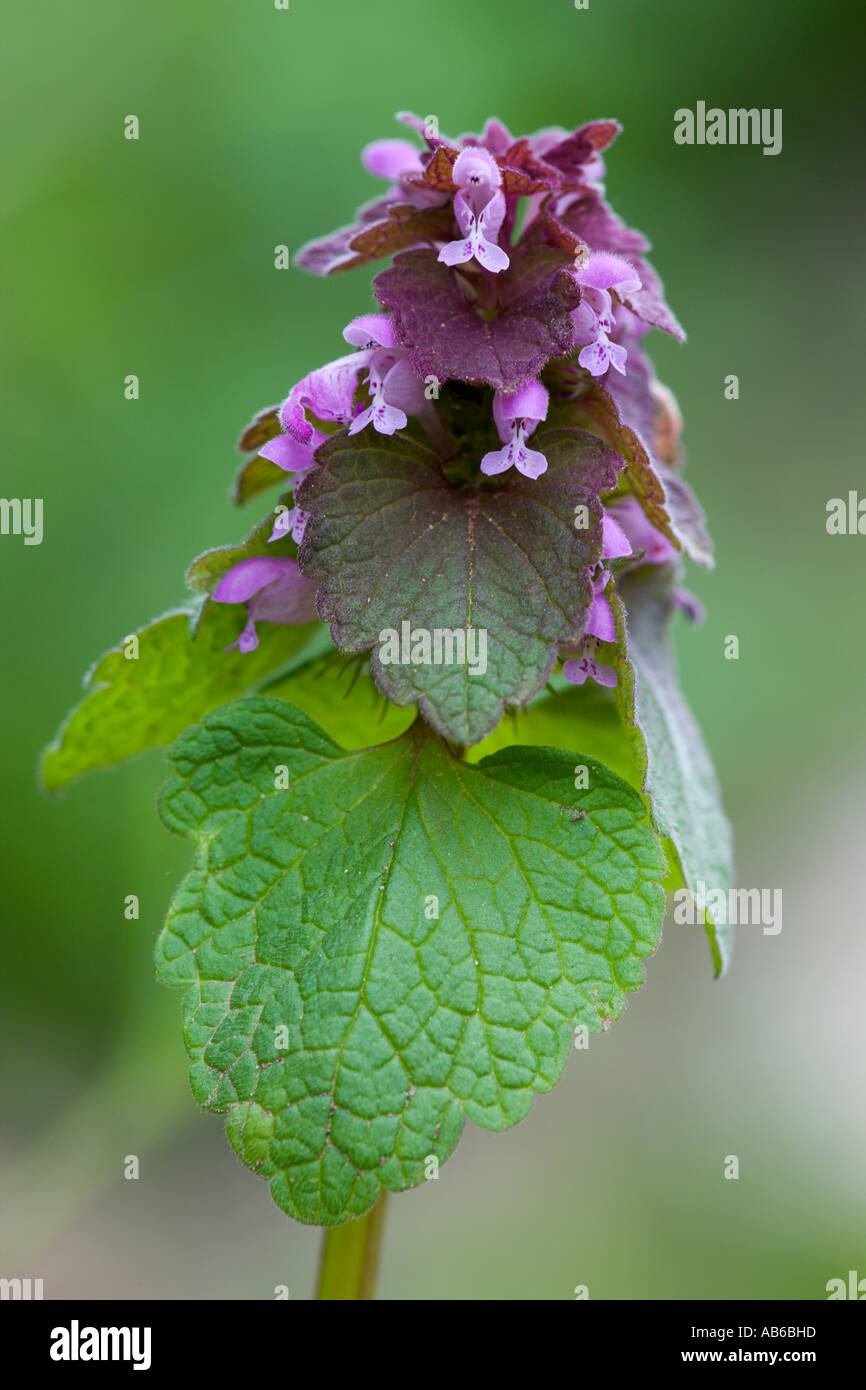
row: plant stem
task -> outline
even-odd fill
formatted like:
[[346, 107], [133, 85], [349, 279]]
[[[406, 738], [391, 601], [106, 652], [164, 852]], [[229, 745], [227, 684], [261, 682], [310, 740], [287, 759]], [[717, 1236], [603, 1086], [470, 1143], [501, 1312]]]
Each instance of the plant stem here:
[[322, 1242], [317, 1299], [322, 1300], [373, 1300], [383, 1235], [386, 1195], [384, 1191], [375, 1206], [363, 1217], [326, 1230]]

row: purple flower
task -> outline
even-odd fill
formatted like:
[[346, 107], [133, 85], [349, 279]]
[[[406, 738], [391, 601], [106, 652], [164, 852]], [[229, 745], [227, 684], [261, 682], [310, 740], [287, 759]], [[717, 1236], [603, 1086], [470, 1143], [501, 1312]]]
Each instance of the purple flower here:
[[321, 431], [309, 431], [308, 442], [301, 442], [294, 431], [289, 431], [288, 423], [292, 416], [294, 405], [290, 398], [279, 407], [278, 416], [284, 432], [267, 441], [260, 449], [260, 454], [287, 472], [300, 472], [312, 466], [314, 449], [324, 436]]
[[621, 558], [632, 553], [633, 546], [628, 536], [622, 526], [611, 512], [605, 508], [603, 518], [603, 533], [602, 559]]
[[571, 684], [582, 684], [589, 678], [606, 687], [616, 686], [618, 679], [614, 668], [597, 662], [594, 657], [601, 642], [616, 642], [616, 629], [609, 602], [604, 593], [610, 579], [610, 572], [604, 564], [605, 560], [625, 557], [633, 552], [629, 538], [612, 514], [605, 509], [602, 524], [602, 556], [593, 579], [593, 598], [589, 611], [584, 638], [576, 656], [566, 661], [563, 666], [563, 675]]
[[605, 560], [624, 557], [633, 553], [629, 538], [613, 516], [605, 509], [603, 514], [602, 531], [602, 558], [597, 567], [593, 583], [594, 597], [590, 609], [585, 634], [605, 642], [616, 641], [615, 626], [609, 602], [604, 593], [610, 579], [610, 570], [604, 565]]
[[610, 341], [607, 335], [607, 330], [601, 327], [594, 342], [583, 347], [578, 358], [579, 364], [595, 376], [601, 376], [611, 367], [624, 375], [626, 370], [627, 354], [625, 348]]
[[617, 685], [617, 673], [613, 667], [597, 662], [595, 658], [599, 643], [595, 637], [589, 636], [584, 639], [577, 656], [566, 661], [563, 666], [563, 674], [570, 684], [581, 685], [589, 678], [602, 686], [611, 688]]
[[[602, 182], [605, 170], [601, 154], [618, 135], [621, 126], [614, 120], [595, 120], [570, 133], [560, 128], [549, 128], [524, 137], [513, 137], [501, 121], [488, 120], [481, 135], [465, 134], [451, 141], [425, 120], [404, 112], [397, 117], [421, 136], [426, 147], [420, 150], [404, 139], [383, 139], [366, 146], [361, 158], [368, 171], [390, 182], [386, 195], [362, 207], [354, 224], [302, 248], [296, 262], [317, 273], [328, 274], [412, 247], [438, 247], [442, 263], [453, 267], [473, 261], [498, 276], [515, 262], [514, 253], [505, 250], [519, 221], [522, 230], [517, 245], [554, 248], [571, 261], [576, 253], [633, 258], [625, 283], [586, 284], [588, 290], [617, 288], [620, 301], [648, 326], [656, 326], [681, 338], [684, 333], [665, 303], [662, 283], [642, 254], [649, 248], [645, 238], [625, 226], [603, 199]], [[582, 314], [575, 326], [583, 329], [584, 365], [595, 375], [626, 366], [621, 343], [610, 341], [610, 328], [599, 325], [598, 318], [610, 318], [609, 305], [592, 305], [592, 293], [585, 298], [596, 314]], [[448, 241], [451, 201], [461, 237]], [[484, 295], [485, 308], [495, 306], [488, 287]], [[528, 201], [521, 219], [517, 208], [523, 198]]]
[[405, 176], [421, 174], [424, 168], [419, 150], [407, 140], [392, 138], [385, 138], [368, 144], [362, 151], [361, 158], [365, 169], [373, 175], [395, 183]]
[[[329, 436], [308, 419], [308, 411], [314, 420], [348, 426], [351, 434], [371, 423], [380, 433], [391, 434], [407, 425], [406, 412], [420, 410], [424, 403], [423, 383], [407, 359], [405, 350], [397, 344], [390, 318], [384, 314], [370, 314], [354, 319], [344, 330], [344, 338], [359, 349], [310, 373], [295, 386], [278, 410], [284, 433], [267, 442], [260, 450], [261, 454], [288, 472], [299, 472], [313, 466], [315, 449]], [[372, 399], [371, 406], [355, 415], [355, 400], [360, 374], [365, 367], [368, 372], [366, 379]]]
[[277, 515], [268, 543], [278, 540], [288, 535], [300, 546], [308, 519], [308, 514], [302, 511], [298, 506], [291, 508], [281, 507]]
[[627, 260], [608, 252], [595, 252], [576, 270], [576, 277], [582, 289], [582, 302], [571, 316], [577, 341], [586, 343], [578, 357], [578, 363], [596, 377], [605, 373], [611, 366], [624, 375], [626, 368], [627, 352], [623, 346], [610, 341], [609, 335], [615, 329], [611, 289], [622, 297], [641, 289], [641, 280]]
[[526, 438], [547, 415], [549, 399], [548, 392], [538, 380], [531, 380], [510, 395], [498, 390], [494, 394], [493, 414], [504, 448], [484, 454], [481, 463], [481, 471], [488, 476], [504, 472], [513, 465], [526, 477], [537, 478], [547, 469], [547, 461], [543, 453], [527, 448], [525, 442]]
[[615, 626], [609, 603], [603, 592], [610, 578], [610, 571], [602, 570], [593, 581], [594, 598], [590, 606], [586, 629], [587, 635], [594, 637], [603, 642], [611, 642], [616, 640]]
[[386, 314], [369, 314], [353, 320], [344, 331], [345, 339], [363, 350], [357, 356], [363, 357], [368, 366], [367, 383], [372, 400], [370, 405], [354, 417], [349, 425], [349, 433], [354, 435], [370, 423], [380, 433], [391, 435], [407, 425], [407, 413], [417, 413], [424, 406], [424, 385], [408, 359], [405, 350], [397, 342], [392, 321]]
[[220, 581], [212, 596], [216, 602], [246, 604], [248, 620], [239, 638], [225, 650], [239, 649], [244, 654], [257, 648], [259, 641], [255, 626], [258, 620], [290, 625], [308, 622], [316, 618], [315, 599], [316, 583], [301, 574], [296, 561], [290, 558], [264, 555], [250, 557], [233, 566]]
[[[638, 553], [637, 564], [663, 565], [678, 561], [678, 552], [672, 541], [650, 523], [637, 499], [630, 495], [617, 499], [611, 506], [610, 513], [605, 512], [605, 536], [608, 526], [614, 526], [628, 548], [624, 551], [603, 549], [604, 556]], [[699, 599], [684, 587], [676, 587], [672, 593], [674, 606], [684, 611], [692, 622], [701, 622], [704, 616], [704, 609]]]
[[[484, 129], [478, 143], [483, 146], [494, 155], [504, 159], [515, 142], [513, 137], [505, 125], [495, 117], [487, 119]], [[460, 138], [459, 143], [463, 146], [468, 146], [473, 143], [474, 137], [468, 135]]]
[[684, 588], [678, 587], [673, 591], [672, 598], [675, 606], [685, 612], [688, 618], [693, 622], [698, 623], [703, 621], [705, 614], [704, 606], [696, 596]]
[[611, 514], [630, 542], [632, 551], [645, 551], [641, 563], [662, 564], [676, 560], [678, 552], [673, 543], [649, 522], [638, 500], [633, 496], [624, 496], [611, 504]]
[[[378, 310], [352, 320], [343, 332], [351, 353], [305, 376], [278, 409], [283, 434], [262, 444], [260, 454], [302, 478], [294, 493], [311, 507], [345, 441], [320, 450], [321, 468], [303, 485], [320, 447], [341, 427], [353, 437], [366, 430], [393, 437], [409, 426], [413, 447], [422, 427], [442, 464], [463, 456], [477, 438], [480, 387], [493, 388], [492, 414], [500, 446], [482, 453], [480, 471], [490, 478], [514, 469], [530, 480], [556, 474], [559, 433], [585, 429], [616, 463], [589, 466], [584, 475], [602, 523], [596, 528], [588, 607], [584, 583], [572, 631], [582, 637], [559, 643], [565, 678], [573, 684], [618, 685], [616, 578], [641, 566], [668, 566], [660, 577], [672, 603], [695, 617], [699, 606], [679, 583], [679, 543], [688, 555], [709, 556], [699, 507], [673, 468], [680, 460], [677, 406], [660, 392], [642, 341], [652, 326], [684, 337], [666, 302], [660, 278], [645, 257], [651, 247], [642, 235], [626, 226], [604, 199], [604, 152], [621, 130], [614, 120], [593, 121], [573, 131], [555, 127], [516, 137], [498, 120], [487, 120], [481, 135], [441, 136], [437, 120], [401, 113], [398, 117], [419, 140], [377, 139], [361, 151], [364, 169], [387, 184], [382, 196], [361, 208], [353, 224], [301, 249], [295, 262], [324, 275], [389, 257], [394, 262], [373, 281]], [[314, 615], [314, 585], [300, 574], [297, 562], [267, 553], [238, 563], [217, 586], [216, 601], [245, 603], [249, 620], [235, 646], [246, 652], [257, 646], [256, 619], [296, 623]], [[322, 541], [299, 506], [279, 510], [269, 540], [291, 537], [309, 552], [311, 572]], [[272, 408], [244, 435], [252, 449], [274, 428]], [[658, 524], [650, 522], [637, 495], [614, 496], [619, 466]], [[536, 428], [550, 416], [560, 431], [539, 436], [540, 449], [529, 447]]]
[[424, 179], [425, 161], [420, 151], [407, 140], [387, 138], [369, 143], [362, 151], [361, 159], [366, 170], [375, 176], [388, 180], [391, 184], [384, 198], [388, 205], [401, 204], [420, 210], [444, 206], [449, 200], [449, 193], [429, 187]]
[[501, 190], [502, 172], [492, 155], [482, 147], [469, 147], [460, 153], [453, 165], [452, 177], [457, 189], [454, 199], [454, 212], [463, 239], [449, 242], [440, 250], [438, 259], [449, 266], [464, 264], [473, 258], [488, 271], [499, 273], [510, 265], [509, 257], [498, 245], [496, 241], [506, 213], [505, 197]]
[[279, 409], [279, 417], [284, 433], [267, 442], [259, 452], [286, 472], [296, 472], [309, 468], [314, 463], [314, 451], [327, 437], [326, 433], [311, 424], [307, 418], [307, 409], [318, 420], [348, 425], [352, 417], [358, 376], [365, 359], [361, 354], [352, 353], [310, 373], [295, 386]]

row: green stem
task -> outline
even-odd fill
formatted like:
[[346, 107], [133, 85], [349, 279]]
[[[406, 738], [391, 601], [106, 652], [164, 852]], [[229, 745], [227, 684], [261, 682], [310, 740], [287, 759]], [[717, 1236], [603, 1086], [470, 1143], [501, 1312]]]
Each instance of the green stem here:
[[322, 1243], [317, 1299], [322, 1300], [373, 1300], [383, 1235], [386, 1196], [384, 1191], [375, 1206], [363, 1217], [326, 1230]]

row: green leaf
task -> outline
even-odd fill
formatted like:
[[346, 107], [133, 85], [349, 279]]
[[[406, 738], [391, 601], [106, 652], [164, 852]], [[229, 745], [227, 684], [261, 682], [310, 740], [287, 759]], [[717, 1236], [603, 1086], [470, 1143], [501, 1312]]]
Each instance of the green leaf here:
[[289, 627], [260, 623], [258, 648], [247, 655], [223, 650], [237, 638], [240, 626], [237, 607], [206, 602], [198, 617], [187, 609], [168, 613], [147, 626], [106, 653], [85, 676], [86, 697], [73, 711], [43, 755], [40, 778], [46, 790], [56, 792], [89, 770], [109, 767], [154, 747], [170, 745], [186, 727], [210, 710], [250, 690], [301, 650], [320, 626], [315, 623]]
[[375, 686], [370, 669], [370, 660], [362, 656], [348, 658], [330, 643], [330, 653], [300, 665], [289, 674], [279, 675], [261, 687], [260, 693], [288, 701], [310, 716], [345, 749], [362, 749], [372, 744], [396, 738], [410, 727], [417, 716], [416, 709], [394, 706]]
[[282, 431], [279, 416], [279, 405], [262, 408], [244, 429], [238, 442], [238, 449], [242, 452], [255, 454], [268, 442]]
[[[556, 661], [558, 644], [578, 645], [593, 592], [589, 574], [601, 550], [601, 505], [597, 494], [615, 485], [618, 458], [595, 437], [578, 430], [552, 430], [536, 441], [550, 465], [541, 479], [529, 480], [512, 470], [499, 485], [454, 486], [446, 479], [437, 456], [409, 440], [382, 436], [369, 429], [351, 438], [343, 431], [317, 450], [317, 468], [300, 484], [297, 502], [310, 516], [300, 554], [303, 574], [321, 582], [317, 604], [340, 648], [353, 653], [373, 648], [373, 672], [378, 687], [399, 706], [417, 702], [426, 720], [447, 739], [466, 746], [477, 742], [495, 726], [507, 705], [525, 704], [543, 685]], [[486, 670], [479, 663], [392, 662], [382, 633], [402, 634], [404, 622], [410, 632], [465, 632], [470, 627], [486, 641]], [[586, 508], [588, 526], [575, 529], [576, 507]]]
[[[668, 568], [645, 566], [622, 577], [610, 597], [622, 644], [624, 622], [626, 659], [621, 659], [617, 692], [624, 719], [635, 730], [635, 743], [654, 822], [662, 834], [671, 840], [678, 855], [685, 884], [696, 895], [698, 880], [727, 894], [733, 882], [732, 838], [713, 764], [693, 716], [679, 688], [670, 629], [674, 576]], [[729, 924], [715, 924], [708, 912], [706, 924], [716, 973], [722, 974], [729, 963], [733, 933]]]
[[[564, 749], [578, 746], [593, 759], [603, 763], [638, 791], [644, 790], [645, 762], [639, 761], [632, 731], [624, 723], [613, 692], [590, 682], [580, 687], [571, 686], [558, 671], [551, 678], [547, 689], [526, 707], [509, 713], [493, 732], [479, 744], [465, 752], [466, 761], [473, 763], [509, 745], [541, 745]], [[662, 842], [662, 850], [667, 866], [664, 888], [666, 901], [670, 901], [672, 894], [685, 886], [677, 850], [666, 837]]]
[[[495, 1131], [516, 1123], [561, 1076], [578, 1024], [595, 1033], [619, 1015], [659, 938], [664, 863], [641, 796], [608, 769], [579, 754], [549, 749], [507, 749], [473, 767], [456, 759], [420, 720], [396, 742], [346, 754], [305, 715], [280, 701], [255, 696], [213, 713], [179, 740], [171, 754], [177, 770], [159, 803], [166, 826], [195, 840], [195, 864], [176, 895], [156, 950], [157, 973], [165, 983], [184, 988], [184, 1029], [195, 1096], [204, 1107], [227, 1114], [228, 1138], [242, 1160], [268, 1180], [278, 1206], [301, 1221], [331, 1225], [370, 1209], [382, 1188], [397, 1191], [423, 1182], [427, 1158], [447, 1159], [467, 1119]], [[589, 766], [589, 789], [574, 792], [575, 764]]]
[[232, 489], [232, 499], [237, 505], [241, 505], [263, 492], [278, 485], [286, 486], [286, 473], [270, 460], [260, 455], [254, 455], [243, 463], [237, 472]]
[[281, 428], [277, 405], [261, 410], [245, 429], [238, 443], [239, 450], [247, 454], [247, 458], [237, 471], [232, 491], [232, 501], [240, 505], [280, 482], [285, 488], [287, 484], [287, 474], [271, 461], [260, 455], [259, 450], [271, 439], [280, 434]]
[[633, 740], [626, 729], [612, 692], [589, 682], [579, 688], [569, 684], [559, 672], [552, 676], [547, 689], [528, 705], [510, 713], [486, 739], [466, 752], [467, 759], [472, 763], [509, 745], [543, 745], [563, 749], [578, 747], [614, 771], [636, 789], [642, 790], [643, 773], [638, 764]]

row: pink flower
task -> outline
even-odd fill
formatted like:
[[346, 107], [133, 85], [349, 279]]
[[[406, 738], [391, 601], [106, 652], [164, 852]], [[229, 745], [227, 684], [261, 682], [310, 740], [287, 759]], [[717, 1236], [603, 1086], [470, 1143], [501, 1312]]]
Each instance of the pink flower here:
[[493, 156], [484, 147], [470, 147], [460, 152], [453, 166], [452, 176], [459, 189], [454, 198], [454, 212], [463, 239], [447, 243], [439, 253], [438, 260], [450, 266], [464, 264], [473, 258], [488, 271], [498, 273], [510, 266], [510, 258], [496, 243], [506, 210], [505, 198], [501, 190], [502, 174]]
[[361, 158], [364, 168], [373, 175], [395, 183], [405, 176], [423, 173], [423, 165], [419, 149], [406, 140], [395, 138], [386, 138], [372, 142], [363, 148]]
[[602, 557], [593, 580], [594, 595], [589, 611], [584, 639], [576, 656], [566, 661], [563, 666], [563, 675], [571, 684], [583, 684], [588, 677], [605, 687], [613, 687], [619, 682], [614, 668], [597, 662], [594, 657], [601, 642], [616, 642], [616, 630], [609, 602], [604, 593], [610, 578], [610, 572], [604, 565], [604, 560], [624, 557], [632, 553], [632, 546], [624, 530], [609, 512], [605, 509], [602, 524]]
[[547, 461], [543, 453], [527, 448], [525, 441], [538, 423], [546, 418], [549, 400], [548, 392], [538, 380], [531, 380], [515, 392], [507, 394], [497, 390], [494, 396], [493, 413], [503, 448], [484, 454], [481, 463], [481, 471], [488, 476], [504, 472], [513, 465], [525, 476], [535, 479], [547, 470]]
[[595, 637], [588, 636], [584, 640], [577, 656], [566, 661], [563, 666], [563, 676], [572, 684], [581, 685], [589, 678], [602, 686], [611, 688], [617, 685], [617, 673], [613, 667], [597, 662], [595, 657], [599, 642]]
[[636, 552], [644, 551], [643, 563], [662, 564], [675, 560], [678, 553], [675, 546], [664, 534], [653, 527], [647, 518], [638, 500], [633, 496], [624, 496], [611, 504], [611, 514], [630, 541], [632, 550]]
[[641, 290], [641, 282], [632, 266], [622, 257], [603, 251], [593, 253], [576, 272], [576, 277], [582, 288], [582, 301], [571, 316], [577, 339], [587, 342], [578, 357], [579, 364], [595, 376], [601, 376], [611, 367], [625, 375], [627, 354], [625, 348], [611, 341], [609, 335], [614, 329], [613, 306], [610, 290], [622, 296]]
[[[359, 350], [342, 357], [310, 373], [295, 386], [279, 409], [279, 418], [284, 432], [265, 444], [259, 452], [286, 472], [301, 472], [313, 466], [315, 449], [329, 436], [309, 419], [347, 426], [353, 435], [369, 423], [381, 433], [391, 434], [407, 425], [407, 413], [419, 410], [424, 404], [423, 382], [407, 359], [404, 349], [397, 344], [391, 320], [386, 314], [368, 314], [355, 319], [344, 330], [344, 338]], [[355, 415], [355, 398], [361, 374], [367, 368], [366, 380], [372, 400], [370, 406]]]
[[238, 649], [245, 654], [255, 649], [259, 642], [255, 626], [256, 621], [267, 621], [280, 624], [291, 625], [312, 621], [317, 615], [315, 605], [316, 583], [301, 574], [296, 561], [290, 558], [264, 555], [250, 557], [233, 566], [220, 581], [212, 596], [215, 602], [246, 604], [248, 620], [239, 638], [225, 650]]
[[295, 386], [280, 407], [278, 414], [284, 433], [267, 442], [259, 452], [286, 472], [304, 471], [313, 465], [315, 449], [328, 437], [325, 432], [311, 424], [307, 418], [308, 409], [317, 420], [346, 424], [351, 420], [359, 372], [364, 363], [361, 354], [353, 353], [336, 360], [310, 373]]
[[278, 540], [290, 534], [298, 546], [302, 541], [308, 518], [308, 514], [302, 511], [298, 506], [291, 508], [281, 507], [277, 515], [268, 543]]
[[372, 399], [370, 405], [354, 417], [349, 426], [349, 433], [354, 435], [370, 423], [380, 433], [391, 435], [407, 426], [407, 413], [417, 413], [424, 405], [423, 382], [409, 361], [404, 350], [397, 342], [391, 318], [384, 314], [369, 314], [353, 320], [344, 331], [344, 337], [362, 350], [357, 356], [364, 356], [368, 366], [367, 384]]

